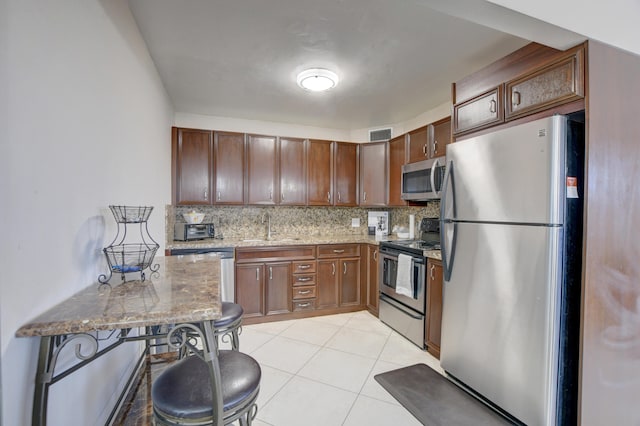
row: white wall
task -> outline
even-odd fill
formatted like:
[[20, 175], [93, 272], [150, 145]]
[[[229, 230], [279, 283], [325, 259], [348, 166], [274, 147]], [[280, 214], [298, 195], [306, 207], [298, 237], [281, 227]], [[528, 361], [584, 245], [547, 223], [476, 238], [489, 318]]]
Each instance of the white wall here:
[[[16, 328], [94, 281], [105, 265], [100, 249], [113, 240], [115, 227], [108, 205], [117, 204], [155, 206], [149, 225], [151, 233], [162, 246], [164, 242], [164, 206], [170, 202], [170, 129], [173, 119], [172, 108], [125, 0], [60, 0], [53, 2], [34, 0], [5, 0], [1, 28], [8, 43], [1, 62], [7, 66], [6, 84], [0, 95], [8, 107], [8, 125], [2, 125], [2, 148], [0, 160], [0, 195], [2, 232], [0, 302], [2, 389], [2, 419], [7, 426], [29, 424], [38, 338], [14, 338]], [[49, 414], [49, 425], [86, 425], [103, 423], [113, 394], [131, 362], [136, 345], [125, 345], [53, 386]]]
[[394, 137], [443, 118], [451, 114], [451, 102], [446, 102], [431, 110], [427, 111], [412, 119], [404, 122], [389, 124], [384, 124], [371, 128], [347, 130], [323, 128], [282, 123], [211, 116], [176, 112], [175, 117], [175, 126], [180, 127], [201, 129], [263, 134], [281, 136], [355, 142], [365, 142], [369, 140], [369, 130], [374, 129], [392, 127], [392, 136]]

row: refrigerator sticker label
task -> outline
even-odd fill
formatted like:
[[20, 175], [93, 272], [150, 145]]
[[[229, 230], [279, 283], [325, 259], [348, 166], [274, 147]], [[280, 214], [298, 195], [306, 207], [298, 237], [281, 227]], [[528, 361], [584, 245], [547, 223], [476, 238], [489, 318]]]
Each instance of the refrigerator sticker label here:
[[567, 177], [566, 180], [566, 190], [567, 188], [566, 197], [569, 198], [579, 198], [577, 188], [577, 178], [575, 177]]

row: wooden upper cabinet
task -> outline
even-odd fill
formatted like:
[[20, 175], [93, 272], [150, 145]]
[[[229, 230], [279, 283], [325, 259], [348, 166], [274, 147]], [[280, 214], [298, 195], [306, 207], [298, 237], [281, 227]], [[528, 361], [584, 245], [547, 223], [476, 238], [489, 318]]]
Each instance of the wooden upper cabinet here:
[[406, 201], [402, 200], [401, 195], [402, 167], [406, 162], [407, 157], [406, 144], [406, 135], [402, 135], [389, 140], [389, 165], [388, 188], [388, 206], [405, 206], [407, 205]]
[[324, 140], [314, 140], [312, 139], [308, 141], [307, 160], [307, 168], [308, 172], [307, 179], [307, 193], [308, 205], [316, 205], [325, 206], [332, 205], [333, 201], [333, 192], [332, 188], [333, 184], [332, 180], [333, 176], [333, 142]]
[[360, 206], [387, 206], [387, 142], [376, 142], [361, 144], [360, 149]]
[[432, 123], [429, 127], [429, 136], [430, 158], [434, 158], [444, 156], [446, 155], [446, 147], [451, 141], [451, 117], [446, 117], [445, 119]]
[[343, 206], [358, 206], [358, 181], [359, 173], [358, 169], [359, 165], [358, 159], [359, 151], [359, 145], [354, 143], [335, 142], [334, 182], [335, 190], [333, 196], [333, 204]]
[[245, 141], [243, 133], [214, 132], [215, 144], [214, 162], [215, 182], [215, 195], [214, 202], [217, 204], [227, 204], [238, 205], [244, 203], [244, 181]]
[[249, 135], [247, 139], [247, 154], [248, 204], [260, 204], [273, 205], [276, 203], [277, 185], [276, 175], [277, 167], [277, 138], [274, 136], [267, 136]]
[[408, 136], [409, 156], [409, 163], [411, 163], [427, 159], [429, 154], [428, 141], [428, 125], [409, 132]]
[[480, 129], [491, 126], [504, 121], [504, 112], [502, 90], [502, 85], [501, 85], [464, 102], [454, 105], [453, 112], [453, 133], [457, 134]]
[[304, 139], [284, 138], [280, 138], [280, 152], [279, 157], [280, 171], [279, 175], [280, 179], [279, 205], [306, 205], [307, 184], [306, 163], [306, 145]]
[[513, 118], [547, 108], [552, 105], [567, 102], [584, 97], [584, 90], [583, 51], [579, 50], [573, 54], [534, 72], [506, 83], [506, 99], [505, 103], [506, 111], [505, 115], [507, 119]]
[[212, 185], [213, 167], [212, 160], [213, 148], [212, 131], [173, 128], [172, 137], [173, 168], [174, 204], [181, 205], [191, 205], [212, 204]]

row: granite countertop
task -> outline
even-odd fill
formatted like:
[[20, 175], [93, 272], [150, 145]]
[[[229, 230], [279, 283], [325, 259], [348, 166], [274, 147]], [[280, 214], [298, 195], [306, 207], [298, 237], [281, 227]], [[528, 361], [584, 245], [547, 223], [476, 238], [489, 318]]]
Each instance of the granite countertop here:
[[[394, 241], [400, 239], [392, 235], [382, 237], [378, 237], [366, 235], [338, 235], [336, 236], [306, 236], [298, 237], [274, 236], [270, 240], [255, 238], [257, 239], [211, 239], [191, 241], [172, 241], [167, 243], [166, 248], [169, 250], [180, 249], [228, 248], [277, 246], [294, 245], [340, 244], [371, 244], [378, 245], [382, 241]], [[424, 250], [425, 257], [441, 260], [440, 250]]]
[[47, 336], [168, 324], [186, 323], [218, 319], [221, 314], [220, 285], [220, 260], [217, 256], [203, 255], [190, 255], [175, 257], [157, 257], [153, 263], [161, 266], [157, 273], [146, 270], [146, 281], [129, 281], [121, 283], [117, 274], [112, 278], [113, 284], [99, 285], [97, 282], [50, 309], [17, 330], [16, 337]]

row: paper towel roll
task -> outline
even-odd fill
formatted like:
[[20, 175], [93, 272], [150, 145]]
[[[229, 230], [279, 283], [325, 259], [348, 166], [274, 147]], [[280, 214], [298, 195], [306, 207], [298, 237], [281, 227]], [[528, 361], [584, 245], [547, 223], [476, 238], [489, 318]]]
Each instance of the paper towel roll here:
[[414, 239], [415, 237], [414, 228], [415, 230], [415, 215], [411, 214], [410, 216], [409, 214], [409, 237], [410, 239]]

